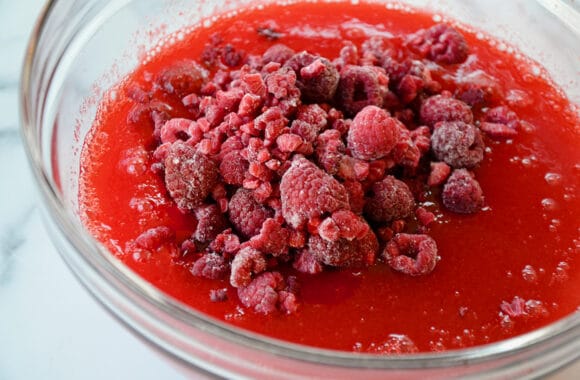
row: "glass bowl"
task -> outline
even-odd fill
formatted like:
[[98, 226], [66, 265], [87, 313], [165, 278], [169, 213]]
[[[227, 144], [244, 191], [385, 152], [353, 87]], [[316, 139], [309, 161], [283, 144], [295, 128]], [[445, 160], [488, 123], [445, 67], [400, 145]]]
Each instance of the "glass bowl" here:
[[[142, 53], [157, 48], [158, 36], [170, 34], [214, 14], [257, 2], [253, 0], [234, 0], [226, 2], [162, 0], [56, 0], [47, 3], [32, 35], [24, 64], [21, 91], [22, 131], [29, 159], [41, 194], [48, 227], [60, 253], [73, 272], [95, 298], [123, 323], [145, 341], [182, 365], [190, 374], [203, 373], [226, 377], [294, 379], [305, 378], [349, 379], [359, 375], [365, 378], [408, 377], [448, 378], [452, 377], [521, 378], [542, 376], [580, 358], [580, 313], [575, 313], [547, 327], [507, 340], [479, 347], [446, 352], [385, 357], [317, 349], [271, 339], [238, 329], [210, 318], [170, 298], [135, 274], [116, 259], [89, 235], [80, 221], [77, 202], [79, 159], [84, 137], [91, 126], [99, 100], [106, 90], [137, 66]], [[580, 13], [573, 1], [439, 1], [417, 0], [404, 3], [444, 14], [504, 40], [543, 65], [575, 104], [580, 104], [580, 63], [578, 49], [580, 45]]]

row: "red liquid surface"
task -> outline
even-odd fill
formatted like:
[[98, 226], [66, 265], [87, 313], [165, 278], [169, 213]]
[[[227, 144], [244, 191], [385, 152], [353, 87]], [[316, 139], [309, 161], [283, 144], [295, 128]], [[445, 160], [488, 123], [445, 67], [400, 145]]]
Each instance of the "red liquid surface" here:
[[[439, 194], [429, 195], [436, 203], [430, 209], [438, 217], [428, 233], [436, 240], [441, 258], [433, 272], [425, 277], [411, 277], [395, 272], [382, 262], [367, 269], [330, 270], [314, 276], [286, 271], [297, 276], [301, 284], [299, 312], [293, 315], [276, 314], [265, 316], [240, 308], [235, 288], [228, 288], [228, 302], [210, 302], [209, 290], [229, 287], [228, 280], [211, 280], [191, 276], [189, 264], [172, 259], [168, 251], [149, 253], [126, 251], [127, 243], [149, 228], [165, 225], [175, 229], [179, 242], [190, 236], [195, 223], [192, 216], [180, 213], [166, 191], [162, 178], [148, 170], [138, 170], [129, 175], [123, 160], [129, 149], [142, 149], [150, 154], [155, 146], [151, 129], [127, 125], [127, 114], [135, 102], [121, 95], [116, 101], [103, 100], [97, 120], [85, 143], [82, 159], [80, 202], [86, 224], [93, 234], [127, 265], [163, 291], [194, 308], [239, 327], [277, 338], [303, 344], [341, 350], [366, 350], [387, 340], [390, 334], [404, 334], [412, 340], [420, 351], [453, 349], [497, 341], [538, 328], [576, 311], [580, 305], [579, 219], [580, 205], [580, 124], [569, 103], [547, 80], [533, 73], [532, 65], [494, 48], [487, 40], [463, 31], [474, 59], [468, 64], [448, 66], [436, 76], [452, 92], [463, 71], [467, 73], [481, 69], [495, 78], [502, 95], [524, 94], [525, 100], [509, 104], [527, 126], [511, 141], [485, 141], [488, 148], [484, 162], [474, 171], [484, 191], [487, 208], [469, 216], [450, 213], [438, 206]], [[358, 45], [374, 33], [410, 33], [433, 24], [431, 15], [387, 10], [384, 6], [339, 4], [297, 4], [290, 6], [275, 6], [238, 14], [235, 19], [218, 20], [211, 27], [196, 29], [182, 41], [166, 49], [141, 66], [117, 88], [118, 95], [134, 84], [147, 86], [149, 79], [170, 62], [184, 58], [198, 59], [205, 43], [213, 33], [220, 32], [226, 42], [249, 53], [260, 54], [275, 42], [256, 34], [256, 29], [273, 20], [284, 34], [279, 41], [298, 51], [305, 49], [332, 59], [337, 56], [346, 39]], [[519, 317], [508, 317], [499, 309], [503, 301], [511, 302], [516, 296], [539, 305], [530, 309], [535, 311]], [[172, 117], [188, 117], [187, 111], [175, 101]], [[476, 121], [482, 111], [473, 110]]]

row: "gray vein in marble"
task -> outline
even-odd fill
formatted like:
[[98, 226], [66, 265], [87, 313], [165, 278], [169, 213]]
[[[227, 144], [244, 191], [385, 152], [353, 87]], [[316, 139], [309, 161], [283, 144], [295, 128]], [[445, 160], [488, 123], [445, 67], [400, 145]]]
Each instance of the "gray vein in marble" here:
[[30, 237], [23, 235], [23, 232], [37, 206], [28, 206], [18, 217], [14, 218], [13, 222], [4, 229], [0, 235], [0, 286], [6, 285], [10, 280], [12, 272], [14, 257], [18, 250]]

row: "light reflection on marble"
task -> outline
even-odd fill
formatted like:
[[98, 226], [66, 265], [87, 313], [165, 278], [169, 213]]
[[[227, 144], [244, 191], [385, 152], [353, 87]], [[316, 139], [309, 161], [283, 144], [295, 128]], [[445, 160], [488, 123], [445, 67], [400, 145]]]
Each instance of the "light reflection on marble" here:
[[[184, 376], [157, 354], [132, 335], [93, 300], [75, 279], [58, 255], [42, 223], [37, 196], [19, 136], [17, 100], [19, 73], [26, 42], [34, 21], [42, 6], [42, 0], [0, 0], [0, 302], [0, 380], [29, 379], [180, 379]], [[577, 378], [580, 373], [580, 362], [551, 377], [560, 380]]]

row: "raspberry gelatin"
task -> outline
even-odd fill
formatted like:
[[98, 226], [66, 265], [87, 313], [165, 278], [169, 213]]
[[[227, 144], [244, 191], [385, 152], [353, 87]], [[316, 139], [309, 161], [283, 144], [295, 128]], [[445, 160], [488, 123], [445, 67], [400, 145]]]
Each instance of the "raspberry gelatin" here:
[[[438, 14], [426, 13], [395, 4], [299, 3], [241, 8], [181, 29], [167, 24], [152, 35], [175, 31], [154, 49], [146, 49], [137, 68], [83, 104], [87, 110], [98, 104], [98, 111], [82, 147], [77, 199], [82, 221], [94, 237], [124, 264], [111, 264], [152, 296], [162, 300], [161, 311], [176, 307], [180, 321], [199, 318], [222, 332], [291, 351], [291, 357], [304, 359], [299, 352], [313, 352], [317, 362], [359, 367], [358, 356], [366, 361], [361, 367], [403, 366], [407, 356], [442, 363], [456, 351], [485, 356], [486, 349], [530, 340], [571, 319], [579, 304], [578, 251], [578, 110], [535, 61], [529, 60], [508, 45]], [[187, 328], [174, 336], [188, 341]], [[52, 163], [57, 169], [63, 164], [54, 157]], [[69, 185], [56, 177], [60, 189]], [[162, 346], [175, 354], [175, 345]]]

